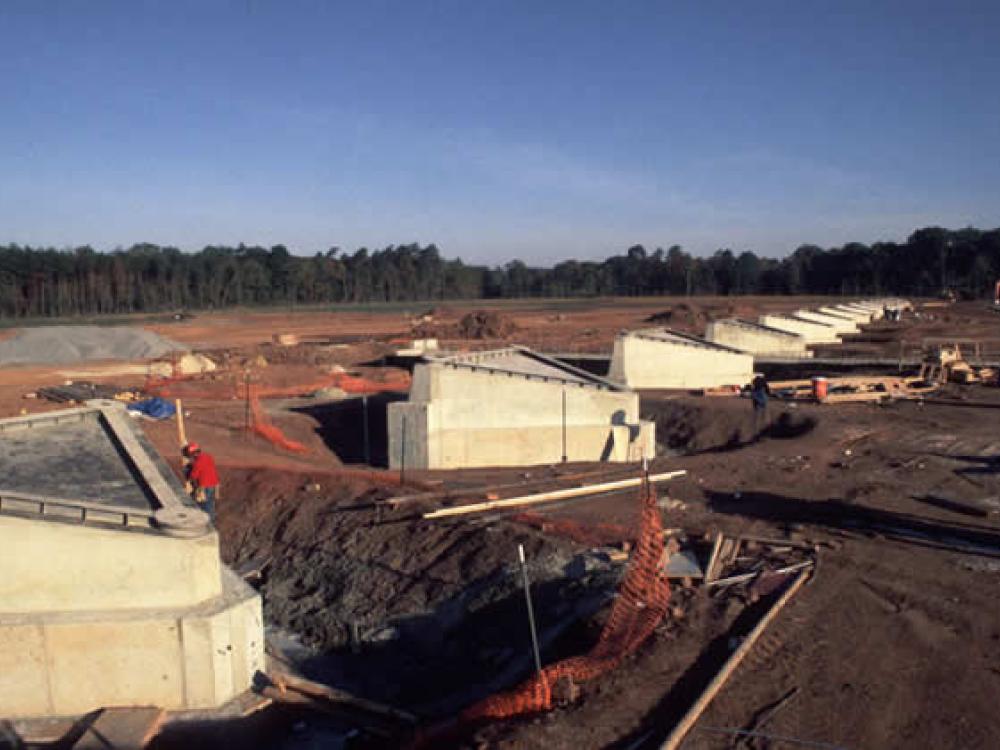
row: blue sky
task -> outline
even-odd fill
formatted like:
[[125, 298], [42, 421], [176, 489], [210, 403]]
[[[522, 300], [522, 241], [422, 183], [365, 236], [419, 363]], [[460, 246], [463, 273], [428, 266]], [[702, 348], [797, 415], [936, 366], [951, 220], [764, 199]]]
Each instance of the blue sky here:
[[195, 250], [208, 243], [285, 243], [295, 252], [434, 241], [448, 256], [489, 263], [606, 257], [636, 243], [709, 253], [722, 246], [781, 256], [801, 244], [902, 239], [917, 226], [1000, 226], [1000, 2], [648, 2], [433, 2], [181, 1], [3, 0], [0, 11], [0, 241], [63, 246], [88, 243], [105, 250], [145, 240]]

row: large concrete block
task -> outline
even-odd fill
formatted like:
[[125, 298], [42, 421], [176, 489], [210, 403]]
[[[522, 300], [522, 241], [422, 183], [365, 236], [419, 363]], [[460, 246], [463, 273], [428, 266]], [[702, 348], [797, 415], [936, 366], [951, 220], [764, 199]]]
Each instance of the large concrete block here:
[[222, 594], [211, 601], [186, 609], [113, 611], [106, 610], [66, 613], [0, 614], [0, 715], [7, 717], [74, 715], [111, 705], [155, 705], [170, 709], [216, 708], [250, 688], [256, 672], [264, 669], [264, 641], [260, 597], [228, 570]]
[[571, 461], [625, 461], [642, 459], [643, 446], [656, 445], [640, 425], [638, 396], [626, 389], [527, 350], [513, 349], [444, 358], [416, 366], [408, 402], [389, 404], [389, 463], [391, 467], [434, 468], [528, 465], [562, 461], [563, 453]]
[[213, 530], [193, 540], [154, 532], [0, 515], [0, 612], [86, 611], [100, 609], [133, 609], [188, 606], [217, 597], [221, 590], [218, 536]]
[[763, 325], [801, 335], [805, 338], [808, 344], [823, 343], [839, 343], [840, 339], [834, 327], [828, 324], [807, 320], [793, 316], [773, 314], [767, 314], [759, 317], [759, 322]]
[[706, 338], [713, 342], [751, 353], [756, 356], [809, 357], [813, 354], [807, 348], [805, 337], [798, 334], [770, 327], [757, 323], [736, 319], [722, 319], [709, 322], [706, 332]]
[[39, 708], [51, 706], [49, 678], [43, 626], [28, 622], [27, 624], [12, 624], [6, 627], [0, 626], [0, 718], [38, 714]]
[[0, 484], [0, 717], [74, 715], [113, 705], [154, 705], [169, 709], [218, 707], [251, 687], [254, 673], [264, 667], [261, 597], [219, 563], [218, 536], [138, 429], [125, 415], [121, 405], [100, 403], [82, 408], [0, 421], [0, 464], [5, 478]]
[[665, 388], [704, 388], [731, 385], [743, 386], [751, 381], [753, 370], [753, 358], [751, 354], [726, 346], [665, 329], [649, 329], [620, 334], [615, 341], [608, 378], [632, 388], [648, 389]]
[[175, 619], [167, 617], [120, 621], [110, 620], [49, 622], [44, 626], [49, 677], [51, 684], [51, 706], [49, 711], [39, 712], [61, 715], [84, 713], [100, 706], [133, 705], [152, 705], [166, 707], [184, 706], [184, 678], [179, 626]]

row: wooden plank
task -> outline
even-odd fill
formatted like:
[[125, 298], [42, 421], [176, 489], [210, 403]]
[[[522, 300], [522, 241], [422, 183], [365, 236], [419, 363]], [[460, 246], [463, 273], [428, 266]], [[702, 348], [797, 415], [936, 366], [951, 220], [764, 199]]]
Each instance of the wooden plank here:
[[112, 707], [104, 709], [73, 746], [73, 750], [139, 750], [147, 745], [158, 732], [166, 716], [165, 709], [157, 707]]
[[187, 441], [184, 415], [183, 411], [182, 400], [178, 398], [175, 402], [177, 424], [178, 438], [179, 444], [181, 448], [187, 445]]
[[723, 666], [696, 701], [689, 709], [661, 746], [661, 750], [677, 750], [687, 734], [735, 670], [750, 651], [767, 626], [802, 586], [810, 575], [810, 570], [804, 570], [798, 576], [730, 656]]
[[[629, 488], [640, 485], [643, 480], [642, 476], [633, 478], [575, 488], [571, 488], [506, 499], [442, 509], [423, 514], [423, 519], [432, 519], [462, 515], [490, 510], [522, 506], [571, 498]], [[650, 483], [665, 481], [686, 474], [686, 469], [649, 476]]]
[[407, 724], [416, 724], [416, 717], [408, 712], [370, 700], [358, 697], [346, 692], [307, 679], [303, 677], [286, 673], [276, 673], [271, 676], [275, 686], [281, 695], [285, 696], [290, 689], [310, 698], [317, 698], [336, 704], [340, 704]]
[[578, 482], [606, 478], [610, 481], [610, 477], [619, 474], [625, 474], [628, 469], [604, 469], [543, 476], [533, 479], [499, 484], [483, 485], [467, 488], [445, 489], [408, 495], [399, 495], [381, 500], [376, 500], [376, 504], [393, 506], [393, 507], [413, 502], [424, 502], [443, 501], [479, 497], [487, 498], [489, 493], [511, 490], [524, 491], [536, 486]]
[[724, 537], [722, 533], [718, 532], [715, 537], [712, 550], [708, 559], [706, 566], [704, 579], [706, 583], [715, 579], [715, 569], [717, 565], [717, 561]]
[[722, 579], [716, 579], [710, 582], [706, 582], [706, 586], [724, 586], [749, 581], [762, 575], [769, 574], [785, 574], [809, 568], [815, 564], [813, 560], [808, 560], [781, 568], [774, 570], [761, 570], [748, 573], [735, 575]]

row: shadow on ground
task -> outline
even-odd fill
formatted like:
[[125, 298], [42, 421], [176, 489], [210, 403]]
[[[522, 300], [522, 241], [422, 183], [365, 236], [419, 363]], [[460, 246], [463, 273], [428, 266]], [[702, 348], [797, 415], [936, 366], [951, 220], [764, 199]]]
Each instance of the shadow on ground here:
[[716, 512], [782, 524], [807, 524], [850, 532], [875, 533], [894, 540], [923, 546], [952, 548], [976, 554], [1000, 557], [1000, 530], [994, 527], [946, 521], [852, 504], [841, 499], [814, 501], [763, 492], [743, 492], [738, 497], [732, 493], [708, 490], [705, 494], [709, 507]]

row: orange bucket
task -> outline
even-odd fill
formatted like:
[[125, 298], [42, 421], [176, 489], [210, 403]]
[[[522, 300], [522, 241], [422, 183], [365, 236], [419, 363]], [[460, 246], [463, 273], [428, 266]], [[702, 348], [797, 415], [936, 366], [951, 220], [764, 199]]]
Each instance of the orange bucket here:
[[828, 381], [826, 377], [816, 376], [812, 378], [813, 395], [816, 400], [820, 402], [824, 401], [826, 399], [828, 392]]

